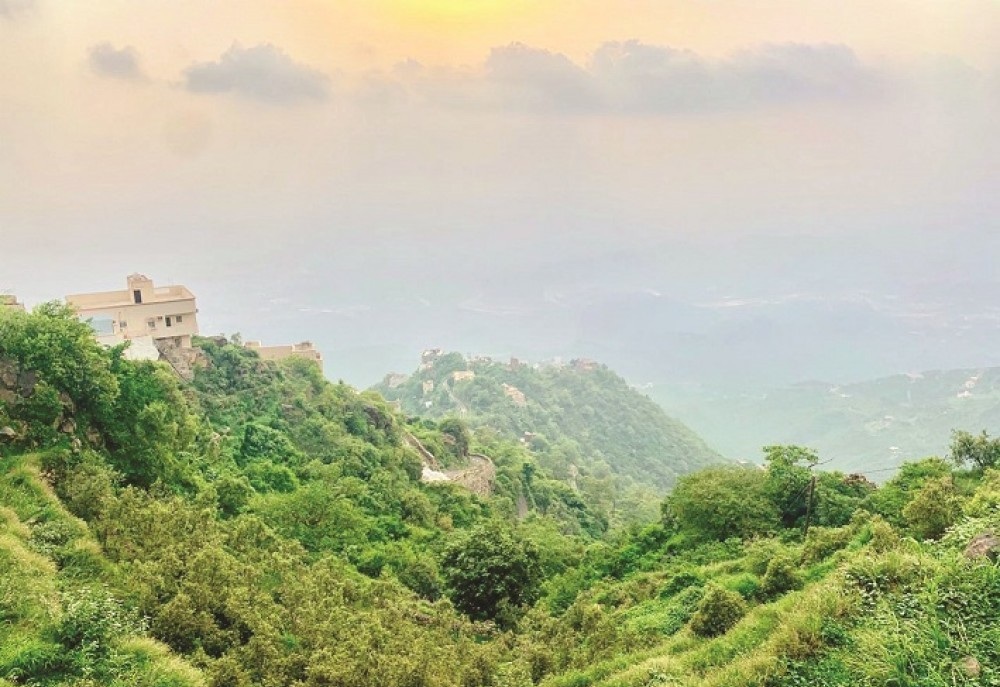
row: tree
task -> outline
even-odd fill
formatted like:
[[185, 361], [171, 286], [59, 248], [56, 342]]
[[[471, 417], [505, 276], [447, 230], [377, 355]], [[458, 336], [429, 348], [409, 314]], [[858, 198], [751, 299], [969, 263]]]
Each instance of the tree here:
[[104, 420], [118, 393], [118, 385], [111, 369], [112, 358], [120, 353], [120, 349], [106, 350], [96, 340], [90, 327], [78, 319], [70, 307], [54, 302], [38, 305], [31, 314], [0, 309], [0, 358], [6, 358], [16, 363], [23, 373], [35, 374], [52, 389], [67, 396], [71, 402], [75, 419], [84, 424]]
[[985, 430], [977, 436], [965, 431], [957, 430], [952, 433], [952, 441], [950, 449], [951, 460], [958, 466], [962, 467], [969, 462], [977, 469], [982, 470], [1000, 465], [1000, 438], [991, 439]]
[[439, 428], [442, 433], [453, 440], [453, 452], [457, 459], [467, 457], [471, 440], [471, 435], [466, 423], [457, 418], [450, 417], [440, 421]]
[[511, 626], [522, 610], [538, 598], [541, 579], [540, 555], [534, 543], [521, 537], [509, 524], [494, 519], [477, 526], [464, 536], [452, 542], [445, 551], [442, 562], [442, 570], [449, 596], [457, 608], [475, 620], [494, 620], [503, 626]]
[[779, 514], [766, 492], [766, 473], [760, 470], [735, 467], [710, 468], [682, 477], [663, 507], [665, 521], [693, 534], [721, 541], [734, 536], [745, 538], [773, 531], [779, 523]]
[[818, 456], [814, 451], [808, 448], [792, 445], [772, 445], [764, 448], [765, 460], [767, 467], [767, 493], [779, 512], [784, 527], [793, 527], [800, 518], [804, 517], [808, 509], [808, 486], [812, 476], [812, 467], [818, 463]]

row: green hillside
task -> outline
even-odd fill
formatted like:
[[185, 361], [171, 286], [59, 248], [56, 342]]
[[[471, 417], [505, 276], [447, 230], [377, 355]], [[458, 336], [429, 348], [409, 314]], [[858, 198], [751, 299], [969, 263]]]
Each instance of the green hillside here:
[[986, 368], [925, 372], [921, 374], [900, 375], [847, 385], [808, 383], [755, 394], [726, 393], [703, 389], [662, 388], [656, 391], [656, 399], [731, 456], [758, 460], [759, 447], [767, 443], [793, 443], [815, 447], [839, 469], [859, 472], [872, 471], [872, 476], [883, 480], [901, 462], [945, 453], [952, 429], [1000, 431], [1000, 368]]
[[[768, 446], [764, 468], [720, 465], [680, 476], [653, 520], [609, 531], [604, 503], [547, 471], [534, 450], [451, 418], [410, 422], [376, 394], [325, 381], [309, 361], [268, 362], [224, 339], [203, 340], [193, 383], [182, 383], [165, 365], [131, 362], [94, 342], [87, 327], [62, 308], [48, 304], [30, 313], [0, 313], [0, 686], [117, 687], [482, 687], [898, 685], [1000, 685], [1000, 440], [963, 434], [952, 448], [953, 464], [935, 458], [907, 464], [881, 488], [863, 478], [818, 470], [819, 455], [795, 446]], [[428, 481], [428, 474], [492, 465], [486, 488], [473, 492], [457, 479]]]
[[569, 480], [578, 473], [600, 476], [611, 474], [626, 484], [648, 487], [661, 494], [673, 484], [679, 476], [724, 460], [684, 424], [667, 416], [656, 404], [604, 366], [587, 361], [574, 361], [567, 365], [534, 367], [518, 363], [506, 364], [484, 359], [467, 360], [457, 352], [433, 357], [405, 380], [392, 376], [375, 388], [388, 399], [399, 403], [406, 413], [434, 418], [456, 415], [475, 426], [492, 428], [505, 438], [526, 440], [542, 463], [556, 475]]

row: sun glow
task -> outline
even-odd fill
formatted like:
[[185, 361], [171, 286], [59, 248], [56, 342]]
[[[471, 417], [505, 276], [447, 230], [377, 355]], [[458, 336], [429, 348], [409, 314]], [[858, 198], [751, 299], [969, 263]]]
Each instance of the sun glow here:
[[453, 24], [479, 24], [507, 20], [523, 16], [536, 3], [525, 0], [390, 0], [391, 7], [403, 18], [412, 21]]

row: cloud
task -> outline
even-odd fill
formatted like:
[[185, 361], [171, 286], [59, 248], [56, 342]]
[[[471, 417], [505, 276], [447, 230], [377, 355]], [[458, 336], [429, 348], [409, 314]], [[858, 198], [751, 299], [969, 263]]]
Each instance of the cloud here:
[[532, 109], [580, 110], [591, 109], [600, 105], [599, 83], [589, 73], [562, 54], [531, 48], [522, 44], [513, 44], [506, 47], [494, 49], [485, 63], [486, 79], [491, 84], [500, 103], [509, 103], [521, 108]]
[[0, 19], [15, 19], [20, 15], [32, 10], [35, 6], [35, 0], [0, 0]]
[[732, 54], [726, 59], [712, 60], [689, 51], [631, 41], [603, 43], [582, 65], [564, 55], [516, 43], [494, 49], [478, 70], [463, 73], [435, 74], [410, 69], [394, 74], [429, 101], [473, 108], [549, 112], [649, 114], [669, 114], [739, 110], [816, 101], [858, 101], [876, 96], [885, 85], [877, 70], [864, 64], [847, 46], [795, 44], [766, 45]]
[[295, 62], [281, 49], [269, 43], [247, 48], [234, 44], [218, 61], [193, 64], [184, 71], [184, 85], [187, 90], [197, 93], [232, 93], [255, 100], [277, 104], [286, 104], [301, 101], [323, 101], [329, 96], [329, 79], [325, 74], [308, 66]]
[[108, 41], [91, 47], [88, 54], [88, 62], [92, 70], [99, 75], [107, 77], [128, 80], [140, 80], [145, 79], [139, 64], [138, 52], [132, 47], [128, 46], [116, 50]]

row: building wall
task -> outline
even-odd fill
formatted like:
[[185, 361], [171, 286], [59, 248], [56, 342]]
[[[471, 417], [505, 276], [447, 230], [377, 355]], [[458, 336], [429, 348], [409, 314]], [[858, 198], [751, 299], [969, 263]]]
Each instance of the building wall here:
[[15, 296], [12, 295], [0, 294], [0, 308], [22, 311], [26, 310], [25, 309], [24, 305], [18, 302]]
[[311, 360], [317, 363], [322, 370], [323, 364], [322, 355], [310, 341], [292, 345], [263, 346], [260, 341], [250, 341], [243, 344], [246, 348], [256, 351], [262, 359], [275, 361], [295, 357]]
[[101, 335], [118, 337], [120, 340], [151, 337], [155, 340], [173, 339], [182, 347], [191, 347], [191, 337], [198, 334], [197, 309], [195, 296], [184, 286], [156, 287], [150, 279], [142, 275], [135, 274], [128, 277], [126, 290], [71, 295], [66, 298], [67, 303], [75, 308], [82, 319], [91, 320]]
[[[125, 339], [148, 336], [155, 339], [180, 337], [189, 339], [198, 333], [197, 310], [195, 301], [193, 299], [173, 302], [124, 305], [113, 307], [101, 307], [81, 308], [77, 306], [77, 311], [82, 319], [111, 320], [112, 333]], [[70, 305], [76, 305], [72, 300]]]

